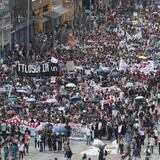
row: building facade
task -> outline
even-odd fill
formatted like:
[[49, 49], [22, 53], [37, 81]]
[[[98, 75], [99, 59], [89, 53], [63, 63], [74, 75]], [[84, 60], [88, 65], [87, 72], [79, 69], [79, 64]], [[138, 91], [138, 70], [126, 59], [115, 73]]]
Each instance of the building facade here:
[[19, 44], [26, 45], [27, 41], [31, 40], [32, 38], [32, 4], [32, 0], [9, 0], [10, 4], [10, 9], [12, 26], [11, 38], [11, 42], [12, 48], [17, 44]]
[[59, 24], [63, 24], [64, 22], [68, 21], [70, 8], [67, 8], [64, 4], [64, 0], [34, 0], [32, 3], [32, 7], [34, 15], [33, 18], [34, 23], [35, 21], [35, 27], [38, 32], [48, 32], [52, 30], [53, 30], [54, 27], [59, 26]]
[[11, 28], [12, 30], [11, 18], [10, 9], [9, 11], [10, 7], [9, 4], [9, 0], [0, 0], [0, 56], [2, 56], [3, 51], [8, 50], [11, 46], [10, 47], [11, 41]]

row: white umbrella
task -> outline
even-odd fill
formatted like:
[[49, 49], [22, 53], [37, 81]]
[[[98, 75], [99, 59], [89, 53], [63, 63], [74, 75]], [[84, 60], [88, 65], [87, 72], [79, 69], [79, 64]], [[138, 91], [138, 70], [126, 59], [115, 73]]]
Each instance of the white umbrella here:
[[144, 97], [142, 96], [138, 96], [134, 99], [137, 100], [144, 99]]
[[73, 88], [71, 87], [75, 87], [77, 86], [73, 83], [69, 83], [65, 86], [68, 87]]
[[65, 107], [61, 107], [57, 109], [60, 111], [64, 111], [65, 109]]
[[93, 143], [91, 144], [96, 147], [103, 146], [104, 146], [104, 144], [101, 140], [97, 139], [94, 139]]
[[129, 82], [124, 86], [128, 88], [136, 86], [132, 83], [130, 82]]
[[29, 98], [28, 97], [27, 102], [35, 102], [37, 100], [34, 98]]
[[[98, 156], [99, 154], [99, 148], [91, 146], [90, 145], [89, 149], [86, 150], [81, 152], [80, 152], [83, 156], [85, 154], [89, 156]], [[109, 149], [105, 147], [104, 151], [105, 149], [108, 153], [109, 154], [113, 155], [117, 154], [117, 149], [115, 148]]]
[[46, 102], [49, 103], [57, 103], [57, 100], [55, 99], [47, 99]]
[[75, 69], [79, 70], [83, 70], [83, 67], [81, 66], [75, 66]]
[[24, 93], [28, 94], [29, 92], [29, 91], [21, 89], [17, 90], [17, 93]]

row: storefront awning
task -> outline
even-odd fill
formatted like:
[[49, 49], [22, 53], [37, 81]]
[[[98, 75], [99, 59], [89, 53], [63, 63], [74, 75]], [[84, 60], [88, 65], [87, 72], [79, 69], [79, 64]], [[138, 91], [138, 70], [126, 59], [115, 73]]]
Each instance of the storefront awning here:
[[69, 10], [65, 8], [62, 6], [57, 6], [59, 7], [55, 7], [53, 10], [54, 12], [60, 14], [58, 15], [62, 15], [69, 11]]
[[44, 23], [49, 20], [47, 19], [49, 18], [39, 16], [33, 16], [32, 19], [33, 21], [38, 22]]

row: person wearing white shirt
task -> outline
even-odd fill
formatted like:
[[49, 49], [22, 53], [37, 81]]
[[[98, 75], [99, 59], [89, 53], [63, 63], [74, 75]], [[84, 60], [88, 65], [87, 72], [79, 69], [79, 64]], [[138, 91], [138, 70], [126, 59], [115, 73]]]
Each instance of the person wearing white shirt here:
[[102, 122], [99, 122], [98, 125], [98, 136], [100, 140], [102, 137]]
[[23, 160], [24, 148], [25, 147], [24, 143], [20, 142], [19, 146], [18, 144], [19, 152], [19, 160]]
[[156, 147], [158, 143], [158, 131], [156, 127], [153, 131], [154, 133], [155, 143]]
[[89, 126], [90, 125], [87, 125], [86, 132], [86, 144], [89, 145], [91, 144], [91, 130]]
[[155, 140], [153, 136], [152, 135], [149, 139], [150, 149], [151, 147], [151, 153], [153, 154], [155, 142]]

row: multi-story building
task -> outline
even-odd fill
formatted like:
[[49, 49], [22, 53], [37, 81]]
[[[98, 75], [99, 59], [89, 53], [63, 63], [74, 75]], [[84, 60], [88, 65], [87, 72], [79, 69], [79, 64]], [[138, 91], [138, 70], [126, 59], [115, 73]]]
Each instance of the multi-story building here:
[[13, 27], [12, 29], [11, 36], [11, 42], [13, 48], [15, 44], [21, 44], [26, 45], [29, 40], [31, 40], [32, 36], [32, 4], [32, 0], [9, 0], [10, 4], [11, 19]]
[[41, 32], [45, 32], [52, 31], [54, 27], [58, 26], [58, 25], [70, 20], [73, 17], [74, 13], [78, 11], [79, 2], [81, 2], [81, 0], [0, 0], [0, 47], [2, 51], [6, 45], [10, 46], [10, 48], [12, 48], [17, 44], [21, 44], [26, 45], [32, 38], [35, 30], [36, 31]]
[[33, 20], [36, 22], [37, 22], [35, 26], [36, 30], [41, 32], [46, 31], [50, 31], [56, 26], [63, 23], [69, 19], [67, 19], [68, 17], [69, 9], [65, 8], [64, 5], [63, 0], [34, 0], [32, 3], [33, 12], [34, 12]]
[[2, 55], [2, 52], [7, 49], [10, 48], [11, 32], [12, 25], [11, 24], [11, 17], [9, 9], [9, 0], [0, 0], [0, 55]]

